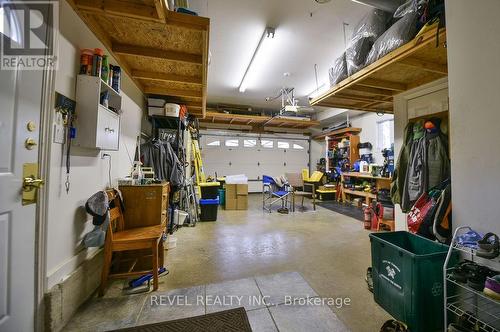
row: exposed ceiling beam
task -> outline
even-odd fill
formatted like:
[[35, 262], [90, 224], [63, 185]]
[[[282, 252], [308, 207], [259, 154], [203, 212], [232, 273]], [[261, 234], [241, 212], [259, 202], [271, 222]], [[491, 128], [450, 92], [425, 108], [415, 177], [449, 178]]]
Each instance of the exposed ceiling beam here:
[[359, 82], [357, 82], [358, 85], [377, 88], [381, 89], [397, 91], [404, 91], [408, 90], [406, 85], [401, 83], [383, 80], [368, 78], [367, 78]]
[[422, 70], [436, 73], [444, 75], [448, 75], [448, 70], [447, 65], [438, 64], [415, 58], [408, 58], [401, 60], [399, 63], [406, 66], [422, 69]]
[[364, 92], [370, 94], [384, 96], [388, 96], [393, 97], [394, 93], [395, 92], [382, 89], [380, 89], [369, 87], [353, 85], [344, 90], [346, 91], [353, 90], [353, 91]]
[[112, 50], [114, 53], [126, 55], [131, 55], [147, 57], [163, 59], [173, 61], [185, 62], [190, 63], [202, 65], [202, 55], [166, 50], [158, 49], [132, 45], [120, 44], [112, 44]]
[[134, 70], [132, 73], [133, 78], [142, 79], [158, 81], [170, 82], [174, 82], [187, 83], [201, 85], [202, 83], [202, 77], [189, 76], [173, 74], [157, 72], [153, 72], [141, 71]]
[[143, 91], [147, 94], [154, 94], [166, 96], [177, 97], [181, 97], [202, 98], [202, 94], [201, 91], [197, 90], [172, 89], [164, 87], [152, 86], [145, 86]]
[[74, 3], [79, 10], [87, 12], [100, 13], [107, 15], [135, 18], [152, 21], [160, 21], [156, 7], [124, 1], [114, 0], [74, 0]]
[[385, 102], [392, 103], [392, 100], [388, 100], [380, 98], [374, 97], [367, 97], [351, 95], [343, 94], [336, 94], [333, 96], [332, 97], [340, 99], [356, 101], [373, 102], [377, 101], [381, 102]]
[[181, 13], [176, 12], [169, 9], [166, 13], [166, 24], [182, 27], [189, 29], [207, 31], [209, 30], [210, 23], [210, 19], [205, 17], [189, 15]]

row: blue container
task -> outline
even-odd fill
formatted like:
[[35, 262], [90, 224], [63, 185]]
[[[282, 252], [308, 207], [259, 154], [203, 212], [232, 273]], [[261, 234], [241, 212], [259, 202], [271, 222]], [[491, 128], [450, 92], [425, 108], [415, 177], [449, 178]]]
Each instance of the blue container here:
[[200, 220], [203, 221], [216, 221], [217, 219], [217, 214], [219, 202], [219, 198], [218, 197], [215, 199], [200, 199], [199, 202], [201, 210]]

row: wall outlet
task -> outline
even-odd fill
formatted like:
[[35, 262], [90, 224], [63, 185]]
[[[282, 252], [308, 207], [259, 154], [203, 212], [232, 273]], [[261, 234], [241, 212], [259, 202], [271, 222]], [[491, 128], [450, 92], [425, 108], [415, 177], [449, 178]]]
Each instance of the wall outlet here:
[[64, 125], [56, 123], [54, 125], [54, 143], [63, 144], [65, 143], [65, 139], [66, 137], [65, 133], [65, 129]]

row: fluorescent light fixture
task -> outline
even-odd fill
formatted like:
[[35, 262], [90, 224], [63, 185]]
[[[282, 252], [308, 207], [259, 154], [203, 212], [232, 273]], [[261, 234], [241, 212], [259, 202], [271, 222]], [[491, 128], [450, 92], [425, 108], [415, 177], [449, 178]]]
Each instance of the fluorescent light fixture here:
[[239, 92], [244, 93], [248, 86], [250, 77], [255, 68], [257, 62], [263, 60], [261, 59], [262, 50], [268, 48], [270, 43], [274, 38], [275, 32], [275, 28], [266, 27], [266, 28], [253, 55], [243, 77], [239, 87]]
[[311, 93], [308, 94], [308, 97], [311, 99], [313, 99], [317, 97], [323, 93], [329, 90], [329, 84], [325, 83], [324, 83], [322, 84], [311, 92]]

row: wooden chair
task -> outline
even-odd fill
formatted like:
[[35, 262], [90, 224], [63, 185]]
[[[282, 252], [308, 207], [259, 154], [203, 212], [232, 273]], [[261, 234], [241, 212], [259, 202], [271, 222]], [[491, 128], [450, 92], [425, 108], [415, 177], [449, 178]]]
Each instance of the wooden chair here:
[[[133, 276], [138, 276], [150, 273], [153, 273], [153, 290], [158, 290], [158, 272], [159, 268], [163, 267], [164, 254], [162, 238], [166, 225], [159, 225], [126, 229], [124, 227], [125, 222], [121, 207], [120, 199], [114, 190], [108, 190], [107, 192], [110, 203], [110, 220], [106, 235], [104, 250], [104, 261], [101, 278], [101, 283], [99, 291], [99, 296], [103, 296], [106, 288], [108, 279], [113, 278], [123, 278]], [[134, 271], [133, 270], [139, 258], [135, 258], [127, 271], [118, 273], [111, 274], [110, 272], [112, 265], [113, 254], [114, 252], [119, 264], [121, 252], [126, 251], [144, 250], [145, 249], [151, 249], [152, 257], [152, 270]]]
[[[304, 196], [311, 196], [313, 204], [313, 210], [315, 210], [315, 185], [312, 183], [305, 183], [302, 179], [302, 175], [298, 173], [286, 173], [285, 176], [287, 178], [289, 185], [293, 188], [292, 199], [292, 207], [293, 205], [292, 211], [295, 212], [295, 196], [301, 196], [302, 200], [301, 207], [304, 208]], [[306, 191], [303, 189], [307, 186], [311, 187], [311, 192]]]

